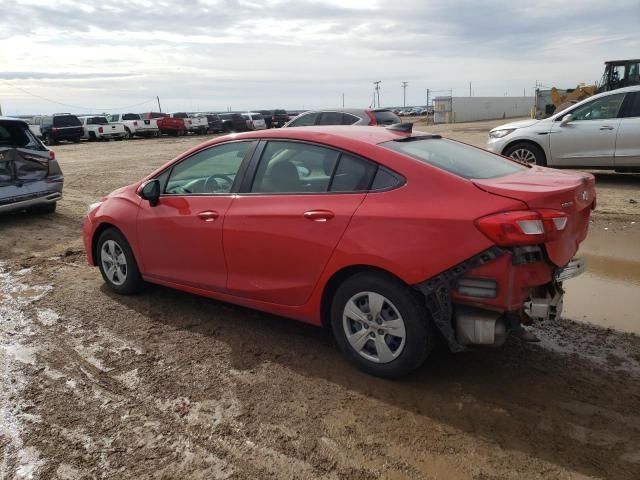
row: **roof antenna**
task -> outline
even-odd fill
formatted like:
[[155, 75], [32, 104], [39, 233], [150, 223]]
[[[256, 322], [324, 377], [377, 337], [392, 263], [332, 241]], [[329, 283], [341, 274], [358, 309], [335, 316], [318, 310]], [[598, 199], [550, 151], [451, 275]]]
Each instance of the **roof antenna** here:
[[385, 128], [388, 130], [400, 132], [405, 133], [412, 133], [413, 123], [409, 122], [410, 123], [400, 123], [391, 125]]

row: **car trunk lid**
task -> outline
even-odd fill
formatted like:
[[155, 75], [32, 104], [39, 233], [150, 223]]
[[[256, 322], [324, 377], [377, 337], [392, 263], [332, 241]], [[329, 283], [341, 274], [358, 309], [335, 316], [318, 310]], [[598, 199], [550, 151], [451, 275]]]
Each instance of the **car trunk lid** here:
[[555, 170], [542, 167], [533, 167], [524, 171], [501, 177], [488, 179], [472, 180], [475, 185], [488, 193], [522, 201], [532, 210], [547, 209], [560, 211], [568, 215], [567, 225], [558, 238], [545, 244], [549, 259], [558, 266], [565, 266], [576, 253], [579, 245], [586, 237], [591, 209], [595, 207], [595, 181], [593, 175], [581, 172]]

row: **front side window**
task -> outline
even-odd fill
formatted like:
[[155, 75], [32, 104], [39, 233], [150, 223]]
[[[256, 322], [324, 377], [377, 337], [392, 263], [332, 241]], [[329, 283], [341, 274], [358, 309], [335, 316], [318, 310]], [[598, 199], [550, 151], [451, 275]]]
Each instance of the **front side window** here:
[[483, 150], [450, 140], [429, 138], [424, 140], [414, 136], [412, 139], [400, 141], [390, 141], [379, 144], [381, 146], [406, 155], [420, 161], [467, 179], [482, 179], [495, 178], [526, 170], [528, 167]]
[[290, 125], [291, 127], [310, 126], [315, 125], [316, 120], [319, 114], [318, 112], [313, 112], [297, 117]]
[[599, 120], [616, 118], [624, 99], [624, 93], [608, 95], [587, 103], [575, 109], [571, 113], [574, 120]]
[[337, 151], [322, 147], [303, 143], [274, 141], [268, 143], [262, 155], [253, 183], [251, 191], [255, 193], [318, 193], [327, 191], [339, 155]]
[[229, 143], [208, 148], [194, 154], [173, 167], [165, 187], [164, 192], [171, 195], [217, 194], [230, 193], [243, 160], [252, 142], [246, 142]]

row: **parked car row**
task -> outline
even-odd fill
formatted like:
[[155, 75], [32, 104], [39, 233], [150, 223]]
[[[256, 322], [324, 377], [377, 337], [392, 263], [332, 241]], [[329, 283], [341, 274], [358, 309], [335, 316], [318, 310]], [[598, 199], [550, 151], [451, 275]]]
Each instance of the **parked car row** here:
[[297, 116], [299, 112], [288, 113], [281, 109], [241, 113], [190, 113], [184, 112], [168, 113], [156, 112], [134, 113], [119, 113], [108, 115], [86, 115], [78, 116], [68, 113], [35, 116], [22, 119], [27, 122], [32, 133], [47, 145], [54, 145], [63, 141], [79, 142], [82, 138], [91, 141], [129, 139], [135, 137], [151, 138], [163, 135], [180, 136], [191, 134], [201, 135], [211, 133], [241, 132], [281, 127]]
[[433, 107], [412, 107], [414, 108], [394, 109], [393, 112], [400, 116], [424, 116], [433, 114]]

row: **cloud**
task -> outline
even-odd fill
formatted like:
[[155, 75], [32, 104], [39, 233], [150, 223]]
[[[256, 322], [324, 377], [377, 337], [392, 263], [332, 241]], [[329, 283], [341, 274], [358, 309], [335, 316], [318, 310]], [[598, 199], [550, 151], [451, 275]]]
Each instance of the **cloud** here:
[[636, 58], [640, 35], [636, 25], [640, 9], [636, 0], [616, 2], [616, 6], [590, 0], [519, 2], [503, 0], [473, 1], [405, 0], [401, 2], [344, 0], [194, 0], [189, 2], [170, 0], [114, 0], [106, 4], [73, 0], [16, 0], [4, 8], [0, 23], [0, 80], [0, 97], [5, 111], [50, 110], [56, 107], [7, 85], [7, 82], [42, 97], [62, 102], [87, 105], [132, 104], [160, 94], [166, 107], [174, 110], [277, 107], [304, 108], [337, 105], [344, 92], [349, 106], [369, 105], [373, 80], [382, 79], [382, 102], [391, 106], [401, 103], [400, 81], [408, 81], [407, 99], [410, 104], [424, 104], [427, 88], [467, 93], [470, 80], [477, 95], [530, 94], [535, 81], [565, 87], [598, 79], [608, 57]]

